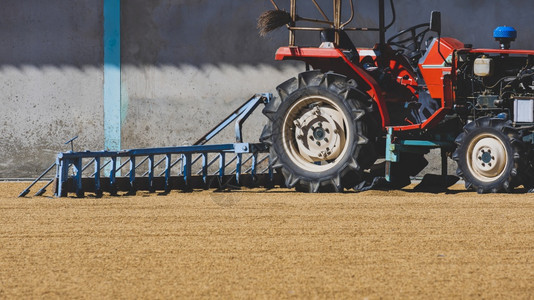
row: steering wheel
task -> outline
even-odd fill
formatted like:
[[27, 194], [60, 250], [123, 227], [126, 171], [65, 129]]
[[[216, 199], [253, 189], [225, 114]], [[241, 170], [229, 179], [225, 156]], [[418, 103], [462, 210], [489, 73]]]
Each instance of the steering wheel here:
[[411, 62], [417, 64], [418, 59], [423, 55], [426, 49], [421, 49], [426, 34], [429, 30], [429, 23], [421, 23], [423, 24], [416, 25], [401, 31], [396, 34], [388, 39], [387, 42], [390, 46], [394, 46], [395, 47], [409, 58]]

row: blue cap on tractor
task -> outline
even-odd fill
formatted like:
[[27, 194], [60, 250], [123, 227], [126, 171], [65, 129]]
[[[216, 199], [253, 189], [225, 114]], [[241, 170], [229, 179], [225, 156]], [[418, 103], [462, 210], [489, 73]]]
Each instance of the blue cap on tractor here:
[[510, 47], [510, 43], [515, 40], [517, 36], [517, 32], [513, 27], [507, 26], [498, 26], [494, 31], [493, 35], [496, 41], [499, 41], [501, 45], [501, 49], [509, 49]]

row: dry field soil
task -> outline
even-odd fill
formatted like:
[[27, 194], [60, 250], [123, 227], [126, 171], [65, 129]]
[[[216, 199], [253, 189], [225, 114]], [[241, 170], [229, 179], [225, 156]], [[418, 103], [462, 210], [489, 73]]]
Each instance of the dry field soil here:
[[534, 194], [501, 194], [479, 195], [456, 186], [447, 193], [417, 193], [410, 190], [335, 194], [304, 194], [286, 190], [246, 189], [229, 193], [198, 191], [191, 193], [174, 192], [166, 196], [139, 192], [136, 196], [69, 198], [36, 197], [16, 198], [28, 183], [0, 183], [0, 299], [47, 298], [265, 298], [348, 298], [352, 299], [411, 298], [427, 299], [444, 298], [534, 299]]

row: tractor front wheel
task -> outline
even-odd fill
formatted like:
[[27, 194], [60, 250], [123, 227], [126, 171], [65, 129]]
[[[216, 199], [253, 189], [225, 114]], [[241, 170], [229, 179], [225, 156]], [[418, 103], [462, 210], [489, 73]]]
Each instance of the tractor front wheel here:
[[466, 125], [463, 132], [456, 138], [457, 148], [453, 155], [453, 159], [457, 161], [458, 165], [457, 174], [465, 180], [466, 187], [475, 190], [479, 193], [509, 191], [522, 184], [527, 185], [524, 179], [528, 177], [528, 161], [525, 146], [518, 131], [512, 127], [510, 122], [498, 118], [482, 117]]

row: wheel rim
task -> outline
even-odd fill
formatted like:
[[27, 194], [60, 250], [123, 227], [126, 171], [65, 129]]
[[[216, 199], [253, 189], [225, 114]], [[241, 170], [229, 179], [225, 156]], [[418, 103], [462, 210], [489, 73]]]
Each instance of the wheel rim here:
[[467, 154], [468, 166], [471, 172], [476, 179], [485, 182], [490, 182], [500, 177], [504, 173], [507, 161], [508, 161], [508, 154], [505, 146], [501, 140], [496, 136], [492, 134], [481, 134], [474, 139], [470, 144]]
[[283, 144], [286, 152], [294, 163], [306, 170], [314, 172], [319, 172], [327, 170], [333, 167], [339, 162], [346, 152], [348, 147], [351, 143], [350, 132], [346, 116], [338, 105], [331, 100], [325, 97], [315, 95], [300, 99], [289, 108], [284, 119], [283, 128]]

